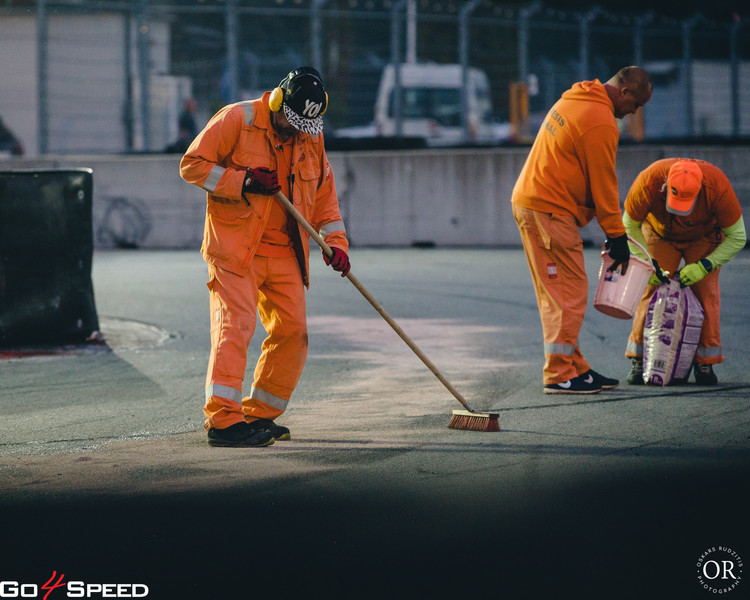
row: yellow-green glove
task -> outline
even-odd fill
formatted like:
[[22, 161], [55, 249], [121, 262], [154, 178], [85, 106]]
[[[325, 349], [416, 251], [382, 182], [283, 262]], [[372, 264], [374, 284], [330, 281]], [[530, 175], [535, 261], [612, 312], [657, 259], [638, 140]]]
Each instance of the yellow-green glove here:
[[680, 283], [684, 286], [689, 286], [703, 279], [712, 269], [711, 263], [706, 259], [702, 259], [695, 263], [688, 264], [679, 271], [679, 275]]
[[652, 257], [651, 261], [655, 269], [655, 273], [651, 275], [647, 285], [658, 285], [661, 283], [668, 283], [670, 274], [668, 271], [661, 269], [656, 259]]

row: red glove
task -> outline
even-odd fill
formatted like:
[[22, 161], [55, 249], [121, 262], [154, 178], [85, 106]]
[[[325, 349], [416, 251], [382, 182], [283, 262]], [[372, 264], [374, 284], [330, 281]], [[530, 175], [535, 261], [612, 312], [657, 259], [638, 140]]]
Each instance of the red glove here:
[[335, 271], [340, 272], [342, 277], [345, 277], [349, 271], [351, 266], [347, 253], [340, 249], [335, 247], [331, 248], [333, 254], [330, 259], [324, 251], [323, 254], [323, 258], [326, 265], [330, 265]]
[[272, 171], [264, 167], [254, 168], [247, 168], [242, 190], [243, 196], [246, 192], [265, 195], [272, 195], [281, 190], [281, 186], [279, 184], [277, 171]]

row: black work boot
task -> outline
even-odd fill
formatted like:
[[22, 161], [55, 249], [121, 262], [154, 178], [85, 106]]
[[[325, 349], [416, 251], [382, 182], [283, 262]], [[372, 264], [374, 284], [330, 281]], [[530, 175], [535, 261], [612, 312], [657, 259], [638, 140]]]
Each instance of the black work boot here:
[[632, 360], [632, 365], [631, 370], [627, 378], [627, 383], [634, 385], [641, 385], [645, 384], [643, 376], [644, 372], [643, 365], [643, 357], [634, 357]]
[[286, 427], [275, 424], [274, 420], [264, 419], [258, 419], [254, 421], [247, 424], [253, 431], [266, 432], [270, 433], [276, 441], [285, 441], [291, 439], [290, 430]]
[[694, 362], [693, 367], [696, 385], [706, 386], [715, 385], [718, 383], [718, 379], [713, 370], [711, 364], [706, 364]]
[[214, 428], [208, 429], [208, 444], [214, 446], [243, 447], [261, 447], [268, 446], [274, 443], [275, 439], [271, 433], [251, 428], [245, 422], [241, 422], [222, 429]]

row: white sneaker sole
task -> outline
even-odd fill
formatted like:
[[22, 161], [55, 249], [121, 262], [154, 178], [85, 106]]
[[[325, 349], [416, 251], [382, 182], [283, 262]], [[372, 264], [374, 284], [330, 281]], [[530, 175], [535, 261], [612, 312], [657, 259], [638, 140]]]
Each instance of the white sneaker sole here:
[[544, 394], [563, 394], [580, 395], [593, 394], [601, 392], [602, 388], [591, 390], [573, 390], [557, 388], [550, 388], [544, 387]]

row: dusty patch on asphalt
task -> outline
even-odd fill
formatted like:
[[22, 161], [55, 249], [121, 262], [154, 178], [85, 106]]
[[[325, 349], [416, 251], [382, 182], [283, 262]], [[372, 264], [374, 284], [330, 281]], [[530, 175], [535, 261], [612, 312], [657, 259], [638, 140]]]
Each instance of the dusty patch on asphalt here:
[[172, 337], [170, 333], [155, 325], [142, 322], [111, 317], [100, 317], [99, 321], [102, 336], [106, 344], [112, 349], [127, 349], [157, 346], [162, 344]]
[[51, 358], [62, 356], [89, 354], [93, 352], [106, 352], [117, 349], [136, 349], [152, 347], [161, 345], [174, 336], [158, 326], [142, 322], [112, 317], [103, 317], [99, 316], [99, 324], [100, 330], [92, 333], [87, 340], [78, 344], [38, 345], [26, 347], [8, 348], [0, 349], [0, 360], [14, 361], [14, 360]]
[[[461, 408], [460, 403], [387, 323], [382, 319], [327, 316], [312, 317], [307, 321], [311, 336], [327, 336], [339, 341], [334, 343], [335, 353], [322, 354], [311, 351], [308, 360], [350, 361], [356, 365], [356, 373], [346, 372], [332, 384], [337, 400], [329, 400], [338, 404], [342, 411], [354, 400], [375, 400], [356, 404], [360, 415], [375, 418], [384, 412], [413, 416], [420, 416], [451, 408]], [[486, 351], [488, 338], [497, 340], [496, 345], [500, 348], [507, 327], [477, 325], [450, 319], [405, 319], [397, 321], [400, 327], [459, 393], [473, 403], [467, 396], [476, 382], [486, 379], [489, 375], [513, 368], [518, 364], [501, 359], [508, 354], [500, 350], [494, 355]], [[325, 346], [332, 346], [329, 339]]]

